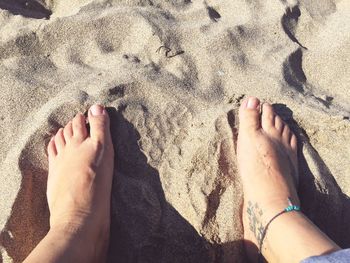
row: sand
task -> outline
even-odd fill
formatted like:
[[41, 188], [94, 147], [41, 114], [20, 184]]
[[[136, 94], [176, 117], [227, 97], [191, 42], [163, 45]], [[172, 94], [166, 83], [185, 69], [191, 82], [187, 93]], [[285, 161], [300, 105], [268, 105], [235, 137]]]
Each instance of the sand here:
[[241, 99], [251, 94], [274, 104], [275, 109], [290, 125], [299, 138], [300, 192], [304, 212], [323, 230], [342, 246], [350, 248], [350, 120], [350, 2], [346, 0], [237, 0], [204, 1], [190, 0], [80, 0], [74, 1], [52, 0], [1, 0], [0, 5], [0, 149], [0, 262], [21, 262], [48, 231], [48, 210], [45, 198], [47, 171], [45, 147], [51, 135], [78, 112], [85, 112], [92, 103], [101, 103], [107, 107], [112, 119], [112, 134], [116, 150], [116, 166], [114, 174], [112, 209], [112, 235], [109, 253], [109, 262], [246, 262], [242, 246], [243, 232], [241, 221], [242, 190], [236, 167], [235, 150], [238, 121], [236, 116]]

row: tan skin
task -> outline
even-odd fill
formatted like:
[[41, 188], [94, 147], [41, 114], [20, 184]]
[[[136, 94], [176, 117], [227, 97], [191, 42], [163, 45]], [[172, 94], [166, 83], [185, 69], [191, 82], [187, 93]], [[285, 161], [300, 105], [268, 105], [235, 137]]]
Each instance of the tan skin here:
[[[252, 261], [256, 261], [257, 253], [255, 248], [259, 246], [259, 227], [264, 228], [269, 220], [289, 205], [288, 198], [296, 205], [300, 204], [295, 185], [298, 170], [297, 155], [297, 138], [279, 116], [275, 114], [271, 105], [266, 103], [261, 106], [257, 98], [252, 97], [242, 102], [239, 114], [240, 123], [237, 154], [239, 171], [243, 185], [244, 197], [243, 220], [245, 240], [254, 244], [253, 248], [247, 245], [248, 254]], [[263, 244], [263, 254], [268, 262], [298, 262], [311, 256], [320, 255], [341, 249], [323, 233], [304, 215], [300, 212], [293, 211], [279, 216], [271, 223]], [[260, 115], [260, 108], [263, 109]], [[288, 242], [285, 241], [288, 236]]]
[[[102, 262], [106, 257], [109, 237], [110, 219], [110, 201], [114, 154], [110, 132], [108, 114], [102, 106], [94, 105], [89, 111], [90, 135], [86, 129], [84, 116], [79, 114], [61, 130], [59, 130], [48, 146], [49, 170], [47, 196], [50, 212], [50, 231], [32, 252], [24, 262], [28, 263], [37, 262]], [[247, 250], [251, 259], [256, 261], [260, 225], [264, 226], [271, 217], [288, 206], [287, 198], [290, 197], [295, 204], [299, 203], [293, 178], [297, 170], [297, 140], [284, 122], [273, 111], [271, 105], [264, 103], [262, 117], [260, 118], [260, 101], [256, 98], [252, 97], [243, 101], [240, 110], [240, 124], [237, 155], [240, 175], [243, 183], [244, 199], [243, 218], [245, 239], [248, 245]], [[270, 225], [264, 242], [263, 253], [268, 262], [297, 262], [310, 256], [319, 255], [339, 250], [338, 246], [323, 233], [300, 212], [290, 212], [279, 217]], [[287, 235], [289, 242], [284, 242]]]
[[47, 189], [47, 195], [50, 214], [50, 231], [32, 252], [24, 262], [100, 262], [106, 255], [108, 245], [110, 222], [110, 207], [111, 189], [114, 164], [114, 152], [109, 127], [109, 116], [103, 107], [94, 105], [89, 111], [88, 118], [90, 129], [90, 135], [86, 129], [85, 118], [82, 114], [77, 114], [75, 118], [63, 128], [59, 130], [48, 146], [49, 171]]

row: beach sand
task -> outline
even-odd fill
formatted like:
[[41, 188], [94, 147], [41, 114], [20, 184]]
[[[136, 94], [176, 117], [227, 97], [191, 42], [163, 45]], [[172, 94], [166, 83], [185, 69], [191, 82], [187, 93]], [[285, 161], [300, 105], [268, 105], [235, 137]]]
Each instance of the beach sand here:
[[112, 134], [116, 151], [116, 160], [112, 198], [112, 223], [109, 262], [216, 262], [245, 262], [241, 219], [242, 190], [236, 166], [235, 149], [238, 122], [236, 113], [243, 97], [254, 95], [272, 104], [299, 137], [300, 194], [304, 211], [315, 223], [341, 246], [350, 247], [350, 36], [350, 2], [346, 0], [215, 0], [200, 1], [194, 0], [78, 0], [74, 1], [52, 0], [1, 0], [0, 5], [0, 220], [0, 262], [21, 262], [49, 230], [49, 214], [45, 197], [47, 173], [46, 146], [51, 135], [78, 112], [84, 113], [93, 102], [107, 106], [112, 120]]

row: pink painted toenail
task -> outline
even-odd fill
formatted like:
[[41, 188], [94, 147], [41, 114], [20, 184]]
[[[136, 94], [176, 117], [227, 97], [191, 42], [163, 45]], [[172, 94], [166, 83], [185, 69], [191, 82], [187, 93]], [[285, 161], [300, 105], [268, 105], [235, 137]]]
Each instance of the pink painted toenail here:
[[258, 100], [255, 98], [250, 98], [248, 99], [247, 108], [252, 109], [256, 109], [259, 104]]
[[102, 106], [98, 105], [93, 105], [90, 109], [92, 115], [95, 116], [102, 115], [104, 112], [104, 108]]
[[253, 109], [257, 106], [255, 106], [255, 102], [253, 98], [249, 98], [247, 106], [248, 109]]

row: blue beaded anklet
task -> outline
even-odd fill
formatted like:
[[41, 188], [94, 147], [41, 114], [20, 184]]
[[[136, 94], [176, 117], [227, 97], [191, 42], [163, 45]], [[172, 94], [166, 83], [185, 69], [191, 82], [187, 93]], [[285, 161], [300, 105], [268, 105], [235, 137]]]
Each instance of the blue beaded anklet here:
[[272, 218], [266, 225], [262, 234], [259, 246], [259, 263], [263, 263], [262, 249], [263, 243], [265, 237], [269, 226], [273, 220], [274, 220], [281, 215], [292, 211], [299, 211], [301, 210], [300, 206], [293, 205], [290, 199], [291, 198], [288, 198], [289, 206], [287, 207]]

